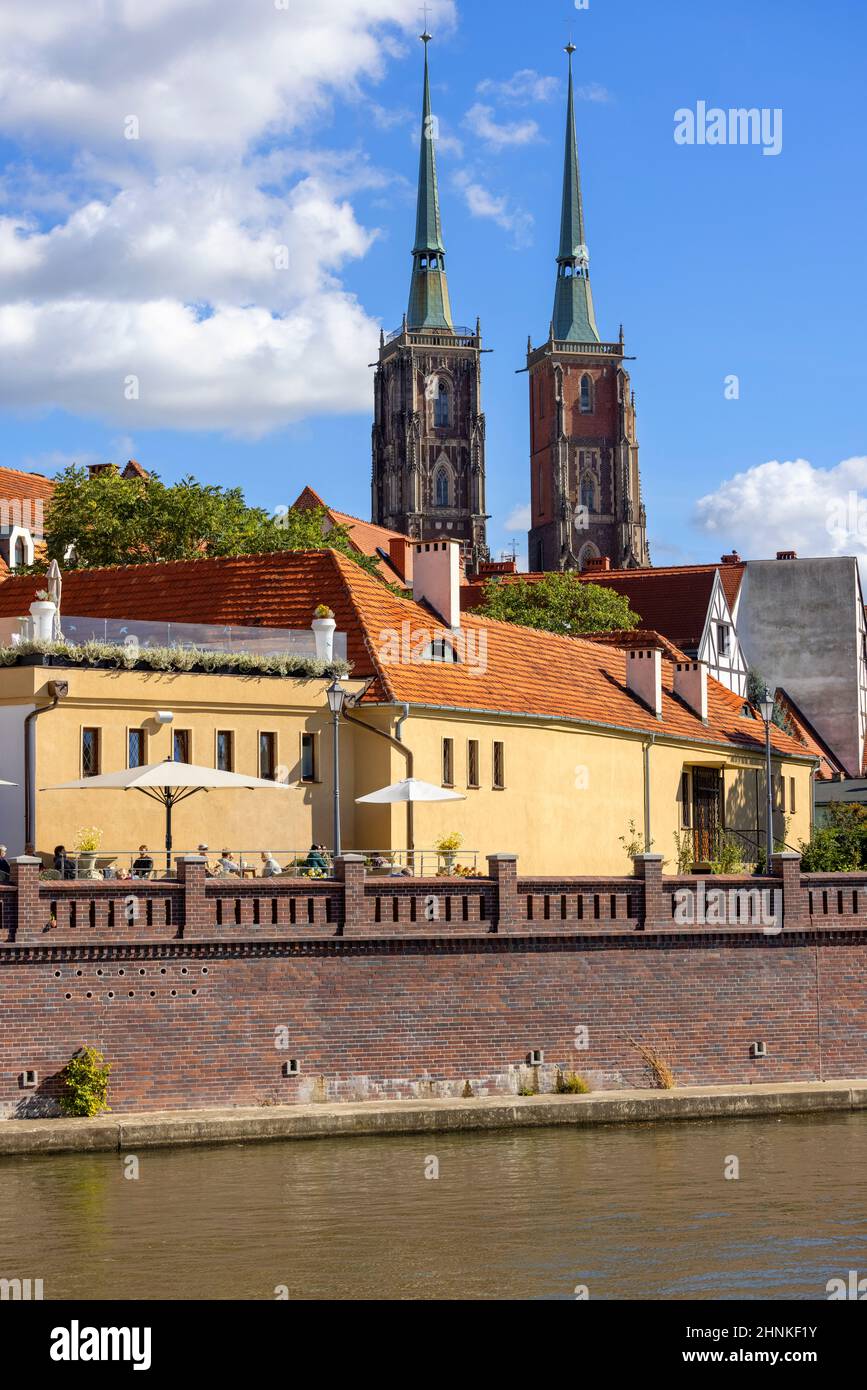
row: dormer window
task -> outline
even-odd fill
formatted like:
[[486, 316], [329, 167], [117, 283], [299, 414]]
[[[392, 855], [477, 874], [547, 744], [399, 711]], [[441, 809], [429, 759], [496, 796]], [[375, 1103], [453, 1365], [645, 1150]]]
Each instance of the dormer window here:
[[454, 646], [443, 637], [436, 637], [428, 644], [422, 653], [422, 661], [433, 662], [448, 664], [459, 663], [459, 657]]

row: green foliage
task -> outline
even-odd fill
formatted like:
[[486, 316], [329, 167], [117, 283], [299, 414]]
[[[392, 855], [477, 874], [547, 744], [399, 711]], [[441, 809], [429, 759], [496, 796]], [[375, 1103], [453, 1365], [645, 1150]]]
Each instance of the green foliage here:
[[321, 678], [347, 675], [351, 669], [348, 663], [337, 659], [329, 663], [300, 655], [258, 655], [254, 653], [215, 651], [195, 648], [167, 647], [132, 647], [95, 641], [74, 645], [64, 642], [29, 642], [0, 647], [0, 667], [15, 665], [22, 656], [33, 655], [53, 656], [72, 666], [107, 666], [119, 669], [146, 669], [158, 671], [227, 671], [241, 675], [273, 675], [303, 678]]
[[462, 1098], [474, 1098], [474, 1093], [471, 1084], [468, 1079], [466, 1080], [462, 1091]]
[[60, 1075], [64, 1088], [59, 1098], [60, 1107], [67, 1115], [79, 1117], [92, 1117], [105, 1110], [110, 1110], [107, 1099], [108, 1079], [111, 1068], [105, 1061], [104, 1055], [86, 1044], [67, 1064]]
[[[757, 709], [761, 701], [771, 693], [767, 682], [762, 674], [757, 670], [752, 669], [748, 672], [747, 681], [747, 701]], [[781, 706], [776, 701], [771, 722], [792, 737], [800, 741], [800, 737], [787, 712]]]
[[677, 874], [681, 875], [689, 873], [695, 858], [693, 836], [689, 829], [685, 829], [679, 832], [674, 832], [674, 837], [676, 849]]
[[577, 635], [605, 631], [634, 629], [639, 621], [638, 615], [631, 610], [625, 597], [608, 588], [580, 580], [575, 574], [551, 572], [536, 582], [521, 581], [504, 583], [492, 578], [485, 586], [485, 600], [481, 612], [486, 617], [565, 635]]
[[801, 842], [799, 846], [802, 856], [802, 867], [805, 872], [849, 872], [864, 868], [867, 864], [867, 808], [854, 803], [837, 802], [830, 805], [827, 810], [829, 824], [815, 828], [809, 843]]
[[[359, 554], [350, 544], [346, 527], [332, 525], [326, 534], [324, 508], [301, 510], [281, 508], [272, 516], [265, 509], [247, 506], [241, 489], [202, 484], [190, 476], [166, 486], [157, 475], [125, 479], [115, 470], [88, 475], [87, 470], [72, 464], [58, 474], [48, 512], [48, 560], [57, 559], [64, 569], [196, 559], [288, 550], [331, 548], [341, 551], [371, 574], [377, 574], [377, 560]], [[73, 547], [73, 559], [65, 559], [69, 547]]]
[[555, 1089], [558, 1094], [586, 1094], [590, 1092], [590, 1086], [586, 1079], [574, 1072], [564, 1073], [558, 1069]]
[[744, 870], [744, 852], [740, 843], [732, 837], [722, 836], [717, 847], [717, 854], [711, 861], [711, 869], [713, 874], [732, 875], [742, 874]]
[[627, 834], [618, 837], [628, 856], [634, 858], [645, 851], [643, 834], [639, 834], [635, 821], [631, 819], [628, 823]]

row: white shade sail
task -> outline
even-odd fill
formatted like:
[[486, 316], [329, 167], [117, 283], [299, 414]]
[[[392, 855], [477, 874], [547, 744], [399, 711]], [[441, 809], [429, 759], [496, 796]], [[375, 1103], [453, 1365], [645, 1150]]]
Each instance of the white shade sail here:
[[0, 779], [0, 786], [17, 786], [18, 784], [13, 782], [7, 781], [3, 779]]
[[408, 778], [366, 795], [355, 798], [357, 803], [392, 804], [411, 802], [433, 802], [463, 800], [467, 798], [463, 794], [414, 778]]

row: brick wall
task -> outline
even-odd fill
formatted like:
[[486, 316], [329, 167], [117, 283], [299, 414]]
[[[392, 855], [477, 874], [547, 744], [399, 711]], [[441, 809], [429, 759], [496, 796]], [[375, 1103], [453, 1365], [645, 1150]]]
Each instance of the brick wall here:
[[[652, 1084], [639, 1047], [650, 1048], [671, 1066], [678, 1084], [851, 1077], [867, 1075], [867, 875], [804, 877], [790, 860], [777, 863], [777, 878], [789, 891], [791, 915], [776, 935], [747, 924], [682, 928], [672, 921], [673, 888], [654, 855], [639, 861], [635, 880], [521, 880], [513, 857], [495, 857], [488, 880], [365, 880], [363, 866], [347, 855], [341, 881], [205, 884], [192, 864], [178, 886], [148, 885], [156, 902], [172, 902], [173, 921], [123, 923], [111, 931], [84, 909], [106, 885], [72, 884], [65, 891], [82, 899], [74, 927], [44, 921], [60, 887], [38, 882], [26, 863], [15, 866], [22, 909], [11, 914], [6, 890], [4, 921], [17, 920], [0, 949], [0, 1116], [46, 1113], [54, 1110], [58, 1071], [83, 1042], [98, 1047], [112, 1064], [110, 1100], [114, 1111], [363, 1097], [461, 1094], [468, 1081], [474, 1093], [553, 1087], [557, 1069], [579, 1071], [596, 1087]], [[26, 1069], [38, 1072], [37, 1086], [21, 1086]], [[755, 1042], [766, 1043], [767, 1057], [750, 1057]], [[544, 1054], [540, 1067], [527, 1062], [536, 1048]]]

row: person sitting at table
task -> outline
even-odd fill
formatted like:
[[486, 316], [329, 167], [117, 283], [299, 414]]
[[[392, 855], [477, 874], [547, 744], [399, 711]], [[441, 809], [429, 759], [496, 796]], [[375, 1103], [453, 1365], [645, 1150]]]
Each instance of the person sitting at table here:
[[220, 868], [223, 873], [229, 874], [233, 873], [237, 874], [241, 874], [241, 866], [232, 859], [230, 849], [224, 848], [221, 853], [219, 864]]
[[0, 845], [0, 882], [9, 882], [11, 875], [11, 868], [7, 856], [7, 847], [4, 845]]
[[146, 845], [140, 845], [138, 856], [133, 863], [132, 868], [133, 874], [138, 877], [147, 877], [152, 873], [154, 866], [153, 858], [150, 856]]
[[305, 861], [305, 868], [316, 868], [325, 871], [328, 869], [328, 863], [322, 846], [315, 843], [312, 844]]
[[261, 873], [262, 877], [266, 877], [277, 876], [283, 873], [280, 865], [273, 855], [271, 851], [263, 851], [260, 855], [263, 867]]
[[54, 853], [53, 866], [55, 870], [59, 872], [64, 879], [75, 879], [76, 874], [74, 864], [69, 863], [66, 850], [62, 844], [55, 847]]

